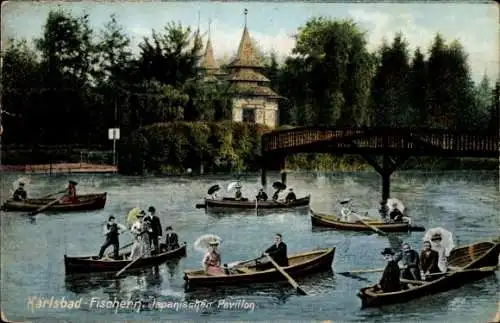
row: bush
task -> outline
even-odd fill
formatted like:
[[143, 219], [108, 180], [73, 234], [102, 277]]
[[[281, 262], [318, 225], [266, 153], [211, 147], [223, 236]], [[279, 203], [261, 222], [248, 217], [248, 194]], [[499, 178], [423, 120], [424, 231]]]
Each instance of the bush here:
[[250, 171], [257, 170], [261, 144], [261, 135], [269, 130], [266, 126], [236, 122], [185, 122], [158, 123], [144, 127], [130, 135], [120, 147], [120, 155], [119, 172], [126, 174], [141, 173], [145, 171], [157, 174], [181, 174], [188, 168], [199, 171], [202, 165], [208, 172], [226, 171]]

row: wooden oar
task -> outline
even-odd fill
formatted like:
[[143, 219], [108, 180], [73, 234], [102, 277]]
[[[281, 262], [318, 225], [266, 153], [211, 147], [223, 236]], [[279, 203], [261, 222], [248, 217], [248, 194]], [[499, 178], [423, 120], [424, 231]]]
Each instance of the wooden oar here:
[[370, 273], [379, 272], [383, 272], [385, 268], [377, 268], [375, 269], [357, 270], [348, 271], [344, 272], [338, 272], [338, 274], [347, 275], [357, 274], [364, 273]]
[[387, 236], [387, 233], [386, 233], [372, 225], [361, 219], [362, 218], [355, 213], [353, 213], [358, 219], [358, 220], [366, 226], [368, 227], [377, 233], [383, 236]]
[[136, 262], [144, 256], [144, 254], [148, 251], [144, 251], [138, 258], [132, 261], [128, 264], [115, 275], [115, 277], [118, 277], [125, 271], [130, 267]]
[[298, 294], [303, 295], [307, 295], [307, 294], [290, 275], [289, 275], [274, 261], [270, 255], [266, 253], [265, 255], [266, 255], [268, 259], [273, 265], [288, 281], [296, 290]]
[[55, 195], [61, 194], [66, 192], [66, 188], [65, 190], [62, 190], [58, 192], [47, 195], [40, 198], [40, 199], [44, 199], [49, 198]]
[[[132, 242], [124, 246], [120, 247], [118, 251], [122, 250], [134, 244], [134, 242]], [[107, 257], [111, 256], [114, 252], [115, 251], [111, 252], [110, 252], [105, 255], [105, 257]]]
[[476, 271], [483, 272], [496, 271], [500, 267], [496, 266], [487, 266], [485, 267], [476, 268], [470, 269], [465, 269], [461, 270], [449, 271], [445, 273], [435, 273], [427, 274], [426, 276], [444, 275], [448, 275], [447, 276], [455, 273], [468, 272], [478, 272]]
[[42, 212], [53, 205], [58, 203], [63, 200], [64, 196], [62, 198], [56, 199], [34, 211], [28, 214], [28, 216], [32, 216], [36, 215], [41, 212]]

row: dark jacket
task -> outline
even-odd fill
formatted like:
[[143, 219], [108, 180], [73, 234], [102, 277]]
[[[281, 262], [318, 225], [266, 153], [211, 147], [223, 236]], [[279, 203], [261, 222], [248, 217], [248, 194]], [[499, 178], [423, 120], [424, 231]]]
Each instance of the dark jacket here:
[[27, 197], [27, 192], [22, 188], [17, 188], [13, 195], [13, 199], [16, 201], [18, 201], [25, 200]]
[[402, 265], [406, 267], [403, 271], [402, 278], [412, 280], [421, 280], [419, 255], [417, 251], [410, 249], [408, 253], [402, 252], [398, 255], [396, 262], [401, 261]]
[[262, 191], [261, 193], [260, 191], [256, 197], [257, 200], [262, 201], [267, 201], [268, 197], [266, 193]]
[[166, 234], [165, 243], [167, 250], [171, 250], [179, 248], [178, 237], [178, 235], [174, 232], [170, 232]]
[[285, 200], [287, 202], [292, 202], [296, 200], [296, 196], [294, 192], [289, 192], [286, 197]]
[[389, 215], [390, 219], [396, 222], [402, 221], [403, 215], [401, 211], [398, 209], [396, 208], [392, 211], [391, 211]]
[[280, 242], [276, 247], [276, 244], [271, 245], [268, 249], [265, 250], [266, 254], [267, 252], [279, 266], [284, 267], [288, 266], [287, 247], [287, 246], [284, 242]]
[[152, 232], [150, 233], [150, 237], [151, 236], [157, 237], [162, 235], [162, 228], [160, 220], [158, 216], [154, 215], [152, 215], [151, 218], [151, 226]]
[[106, 234], [106, 238], [111, 241], [118, 241], [119, 233], [119, 229], [117, 224], [115, 223], [109, 224], [111, 223], [107, 223], [106, 225], [106, 229], [110, 231], [107, 233]]
[[428, 253], [428, 256], [426, 251], [421, 251], [420, 258], [420, 267], [421, 269], [425, 274], [430, 273], [440, 273], [439, 266], [438, 268], [438, 263], [439, 255], [437, 251], [431, 249], [429, 255]]
[[398, 265], [396, 261], [393, 260], [389, 262], [385, 268], [380, 281], [379, 284], [381, 288], [384, 293], [393, 292], [399, 291], [401, 287], [400, 284], [400, 270]]

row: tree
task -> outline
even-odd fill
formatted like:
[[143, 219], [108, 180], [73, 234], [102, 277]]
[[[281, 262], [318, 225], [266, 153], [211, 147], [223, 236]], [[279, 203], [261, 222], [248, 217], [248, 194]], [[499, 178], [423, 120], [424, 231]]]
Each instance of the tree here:
[[426, 97], [427, 91], [427, 63], [422, 52], [417, 48], [414, 53], [414, 54], [410, 69], [409, 82], [409, 95], [411, 106], [415, 116], [409, 120], [414, 126], [420, 127], [424, 127], [427, 125], [429, 117], [429, 112], [427, 108], [427, 101]]
[[410, 105], [408, 91], [408, 84], [410, 71], [407, 45], [403, 38], [402, 34], [398, 33], [395, 37], [391, 46], [383, 45], [380, 51], [380, 62], [372, 84], [372, 100], [374, 115], [373, 123], [378, 126], [384, 126], [397, 127], [408, 126], [407, 122], [412, 114], [410, 109]]
[[189, 27], [185, 28], [179, 24], [169, 23], [165, 28], [164, 34], [157, 33], [153, 29], [151, 38], [145, 37], [143, 41], [139, 46], [141, 50], [139, 61], [139, 70], [144, 80], [156, 80], [163, 84], [167, 84], [176, 86], [180, 86], [189, 79], [197, 76], [197, 67], [201, 58], [201, 52], [203, 45], [200, 37], [198, 33], [193, 33]]
[[310, 107], [314, 110], [312, 124], [334, 125], [358, 125], [364, 123], [367, 115], [366, 110], [366, 103], [369, 95], [368, 86], [372, 72], [372, 60], [365, 48], [366, 42], [364, 35], [352, 21], [346, 20], [336, 21], [321, 17], [309, 19], [296, 36], [296, 45], [292, 52], [299, 57], [294, 59], [304, 65], [302, 77], [295, 81], [302, 82], [308, 78], [307, 83], [302, 86], [307, 98], [302, 107]]

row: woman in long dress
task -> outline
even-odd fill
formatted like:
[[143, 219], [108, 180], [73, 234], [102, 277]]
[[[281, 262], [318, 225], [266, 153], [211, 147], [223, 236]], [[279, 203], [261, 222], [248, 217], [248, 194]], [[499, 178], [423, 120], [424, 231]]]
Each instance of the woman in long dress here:
[[221, 268], [221, 256], [217, 248], [219, 244], [218, 240], [214, 240], [209, 243], [209, 247], [203, 258], [202, 263], [204, 270], [207, 275], [218, 276], [225, 275], [224, 271]]

